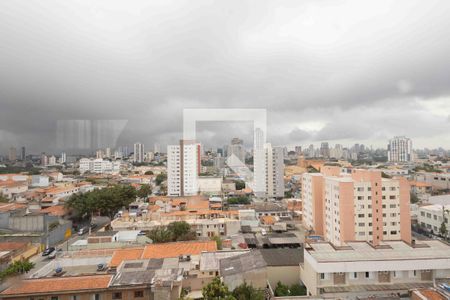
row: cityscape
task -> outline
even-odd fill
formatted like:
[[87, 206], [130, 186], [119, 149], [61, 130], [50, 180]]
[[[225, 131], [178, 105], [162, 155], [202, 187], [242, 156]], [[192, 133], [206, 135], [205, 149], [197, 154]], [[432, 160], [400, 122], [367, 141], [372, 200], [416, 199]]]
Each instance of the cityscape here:
[[184, 300], [193, 299], [216, 300], [450, 300], [450, 121], [448, 61], [450, 19], [443, 12], [450, 8], [447, 2], [391, 1], [361, 3], [356, 1], [216, 1], [168, 2], [162, 1], [58, 2], [0, 2], [0, 41], [0, 61], [5, 63], [0, 83], [0, 299], [39, 300]]

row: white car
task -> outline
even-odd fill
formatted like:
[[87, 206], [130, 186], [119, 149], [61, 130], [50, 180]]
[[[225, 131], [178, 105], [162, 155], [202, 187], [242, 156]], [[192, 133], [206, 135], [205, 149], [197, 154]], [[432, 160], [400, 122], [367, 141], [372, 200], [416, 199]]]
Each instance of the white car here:
[[57, 250], [55, 250], [48, 255], [48, 259], [52, 259], [56, 258]]

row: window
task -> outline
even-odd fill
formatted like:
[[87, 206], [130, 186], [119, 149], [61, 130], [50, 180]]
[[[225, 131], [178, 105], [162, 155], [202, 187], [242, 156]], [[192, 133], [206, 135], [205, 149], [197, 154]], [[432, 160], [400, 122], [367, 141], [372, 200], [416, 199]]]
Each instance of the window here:
[[100, 294], [94, 294], [92, 299], [95, 300], [100, 300], [101, 299]]
[[58, 296], [53, 296], [52, 295], [51, 300], [58, 300], [59, 299]]
[[366, 279], [370, 278], [370, 272], [365, 272], [365, 277]]
[[359, 219], [360, 218], [364, 218], [365, 215], [363, 214], [358, 214]]
[[142, 291], [135, 291], [134, 294], [134, 298], [140, 298], [144, 297], [144, 292]]
[[320, 279], [323, 279], [321, 280], [325, 279], [325, 273], [320, 273]]
[[80, 296], [76, 295], [74, 295], [70, 298], [73, 300], [80, 300]]
[[352, 279], [357, 279], [358, 275], [357, 272], [353, 272], [352, 277]]
[[122, 299], [122, 293], [120, 292], [114, 292], [112, 296], [112, 299]]

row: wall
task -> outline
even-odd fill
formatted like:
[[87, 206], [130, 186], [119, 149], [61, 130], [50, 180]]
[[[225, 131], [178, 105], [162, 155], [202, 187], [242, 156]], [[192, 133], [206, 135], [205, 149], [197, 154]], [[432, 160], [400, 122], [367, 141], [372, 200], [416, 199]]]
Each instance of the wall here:
[[300, 266], [267, 266], [267, 272], [268, 280], [272, 288], [275, 288], [278, 281], [284, 284], [289, 285], [296, 284], [300, 282]]

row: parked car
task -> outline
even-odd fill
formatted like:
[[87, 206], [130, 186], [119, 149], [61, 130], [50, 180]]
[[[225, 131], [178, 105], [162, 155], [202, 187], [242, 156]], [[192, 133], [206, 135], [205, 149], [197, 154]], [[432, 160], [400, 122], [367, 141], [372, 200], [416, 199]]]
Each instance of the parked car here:
[[94, 223], [93, 222], [90, 226], [91, 230], [92, 230], [98, 227], [98, 225]]
[[84, 227], [80, 229], [79, 228], [78, 235], [83, 235], [88, 232], [88, 228], [86, 227]]
[[55, 249], [53, 252], [52, 252], [48, 255], [48, 259], [52, 259], [56, 258], [57, 252]]
[[51, 247], [47, 248], [43, 251], [42, 256], [47, 256], [51, 253], [55, 251], [55, 247]]

